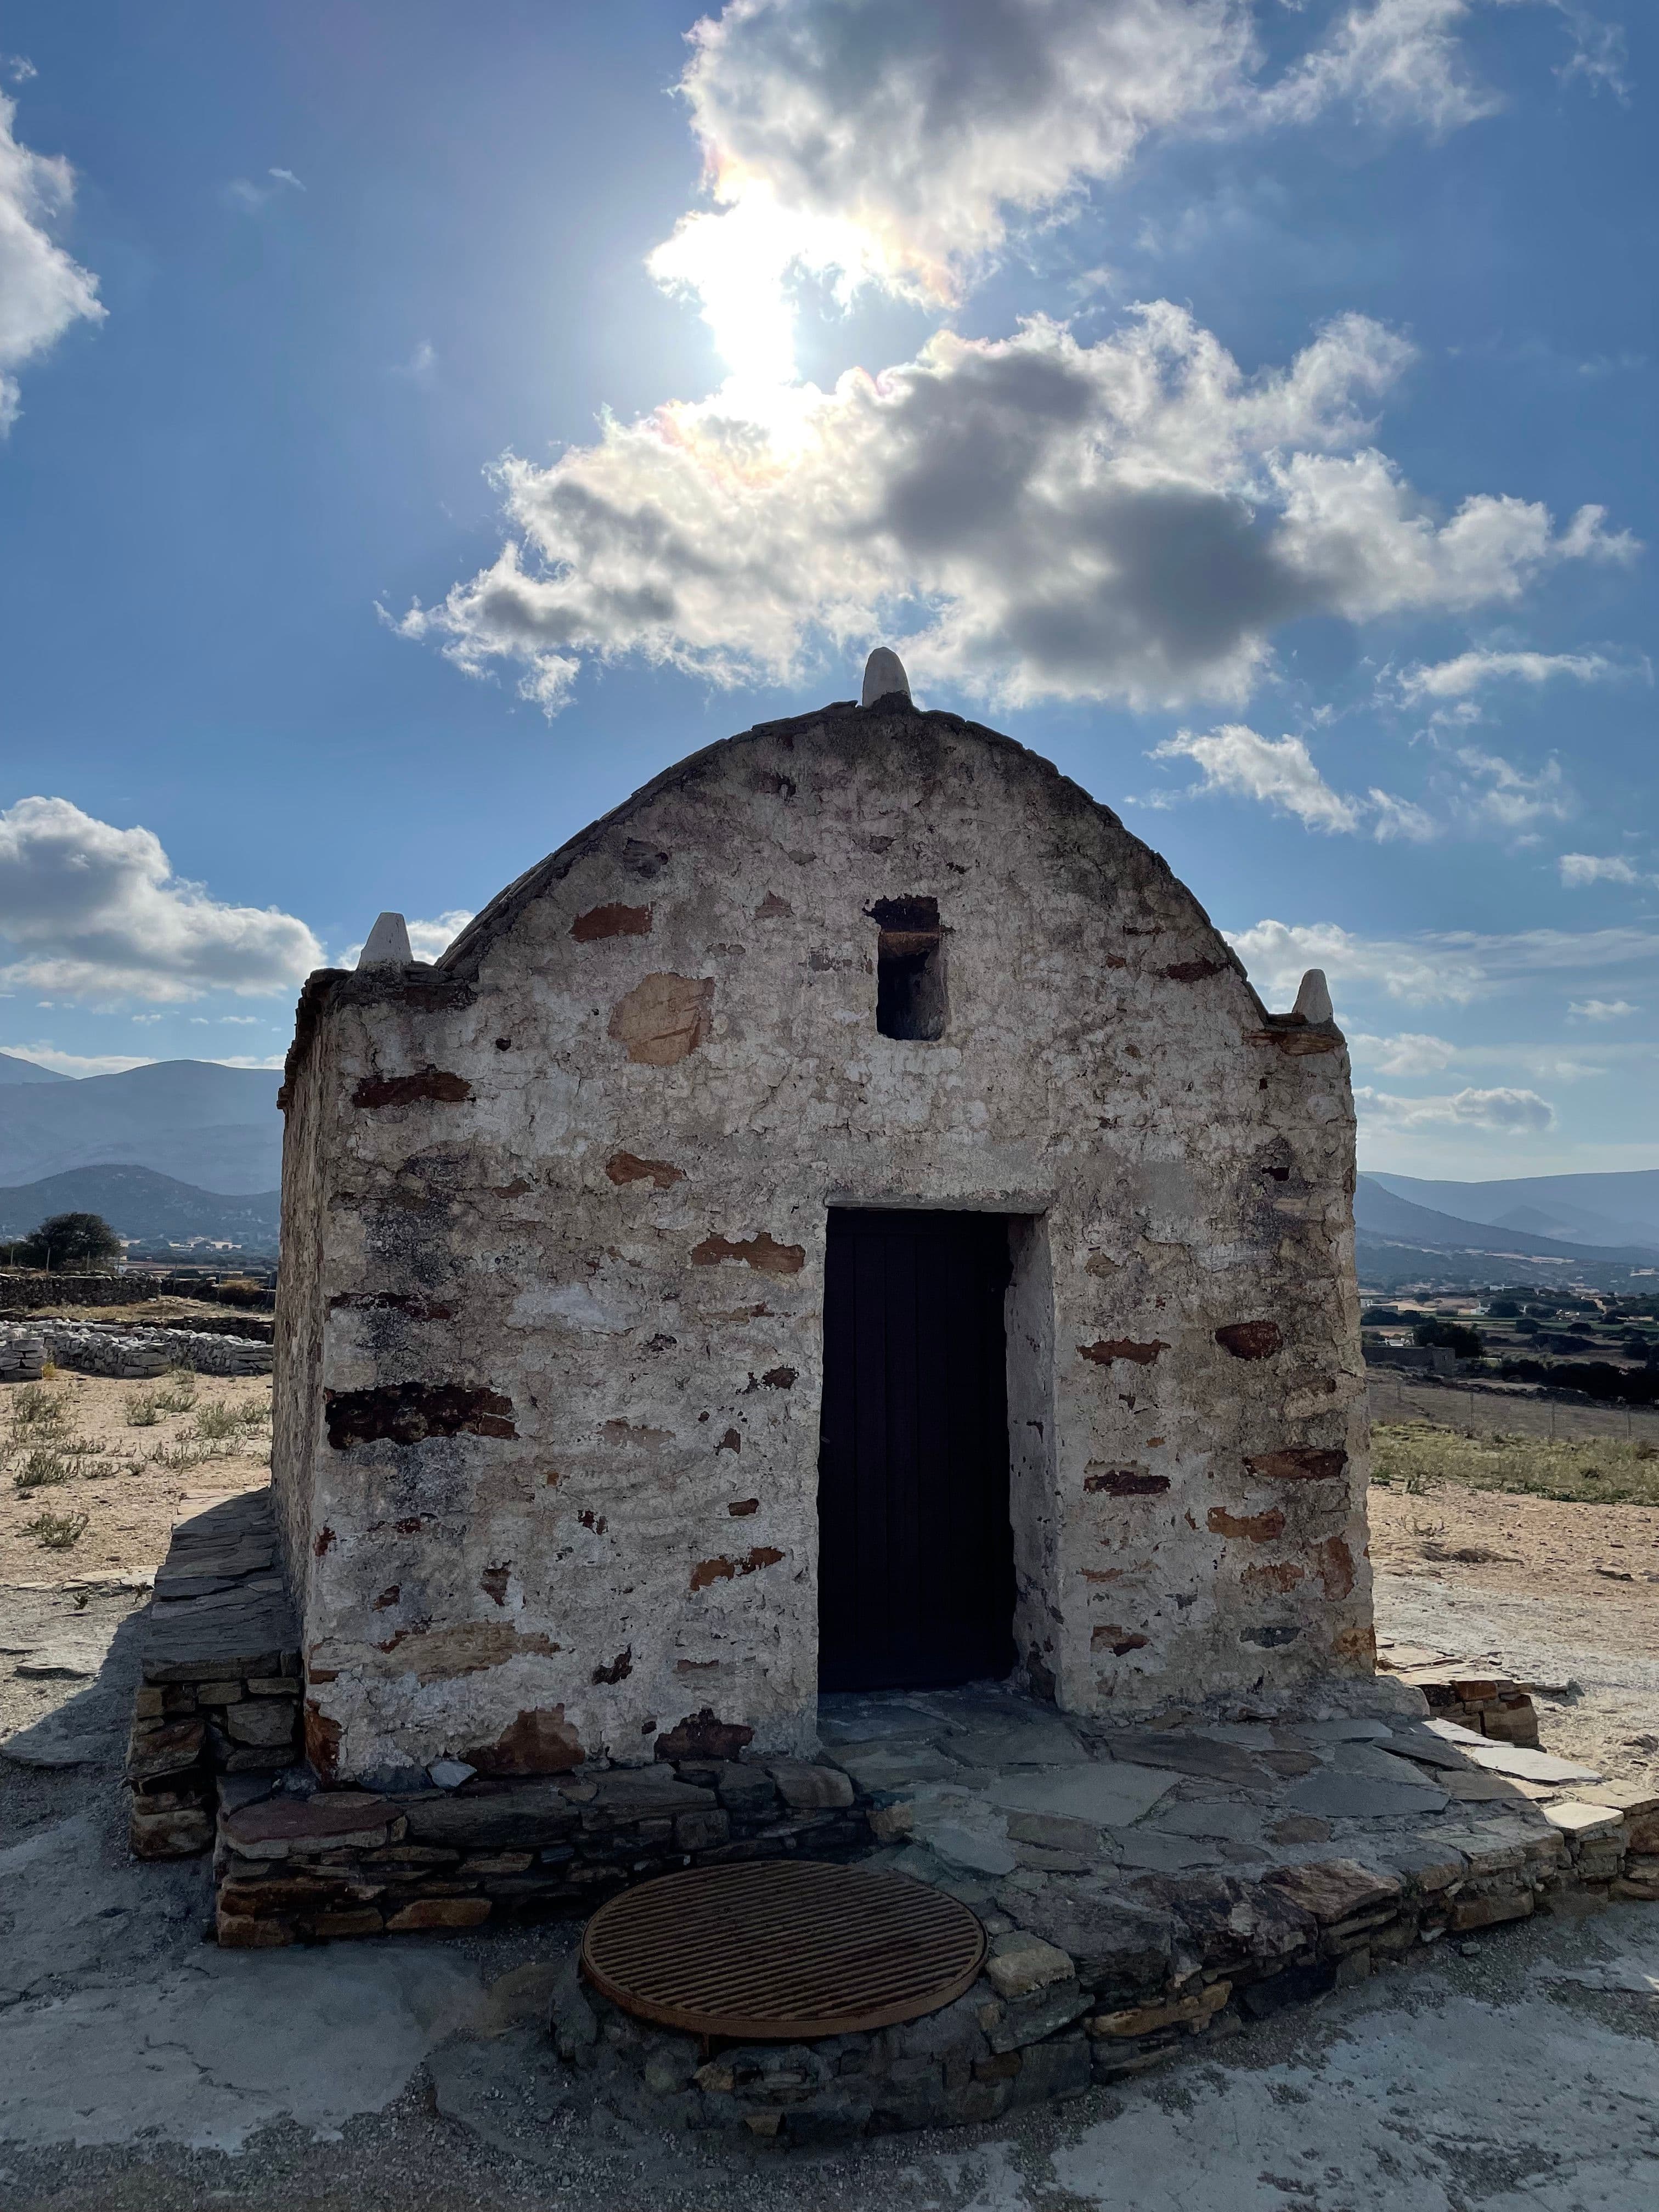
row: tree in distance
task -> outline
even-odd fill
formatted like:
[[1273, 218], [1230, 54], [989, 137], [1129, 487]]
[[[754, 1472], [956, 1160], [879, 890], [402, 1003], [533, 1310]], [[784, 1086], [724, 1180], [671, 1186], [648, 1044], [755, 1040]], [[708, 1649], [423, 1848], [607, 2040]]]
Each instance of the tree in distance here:
[[1418, 1323], [1413, 1331], [1414, 1342], [1420, 1346], [1443, 1346], [1461, 1358], [1479, 1358], [1484, 1351], [1483, 1342], [1477, 1331], [1454, 1322], [1443, 1321], [1427, 1321]]
[[124, 1249], [120, 1239], [100, 1214], [86, 1212], [70, 1212], [47, 1218], [30, 1235], [10, 1247], [13, 1263], [58, 1272], [104, 1271], [112, 1268], [120, 1259]]

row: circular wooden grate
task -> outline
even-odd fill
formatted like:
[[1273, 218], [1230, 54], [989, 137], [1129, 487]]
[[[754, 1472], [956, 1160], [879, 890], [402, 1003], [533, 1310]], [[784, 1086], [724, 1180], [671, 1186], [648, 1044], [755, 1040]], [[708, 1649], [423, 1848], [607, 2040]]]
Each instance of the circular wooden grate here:
[[760, 1862], [694, 1869], [653, 1880], [610, 1899], [588, 1922], [581, 1948], [582, 1971], [600, 1992], [637, 2017], [707, 2037], [793, 2041], [872, 2029], [908, 2021], [944, 2007], [970, 1987], [981, 1971], [986, 1948], [985, 1930], [969, 1908], [921, 1882], [894, 1874], [811, 1862]]

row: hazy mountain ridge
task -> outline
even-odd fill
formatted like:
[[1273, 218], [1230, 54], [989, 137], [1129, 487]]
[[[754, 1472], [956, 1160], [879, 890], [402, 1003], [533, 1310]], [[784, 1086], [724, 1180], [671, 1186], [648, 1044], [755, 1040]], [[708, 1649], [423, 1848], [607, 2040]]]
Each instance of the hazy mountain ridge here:
[[163, 1061], [116, 1073], [73, 1079], [7, 1077], [0, 1086], [0, 1187], [24, 1185], [86, 1167], [143, 1167], [197, 1188], [228, 1196], [267, 1194], [280, 1183], [283, 1126], [276, 1104], [279, 1071], [234, 1069], [208, 1061]]
[[0, 1239], [20, 1238], [53, 1214], [82, 1211], [98, 1213], [122, 1237], [147, 1243], [201, 1237], [228, 1242], [264, 1251], [275, 1251], [280, 1213], [280, 1194], [276, 1189], [242, 1197], [214, 1193], [142, 1167], [126, 1164], [80, 1169], [20, 1186], [0, 1188]]
[[1401, 1197], [1376, 1177], [1362, 1174], [1357, 1181], [1354, 1206], [1356, 1230], [1362, 1245], [1373, 1241], [1447, 1253], [1650, 1266], [1659, 1263], [1659, 1234], [1649, 1244], [1629, 1239], [1615, 1245], [1558, 1239], [1508, 1224], [1494, 1224], [1455, 1217]]
[[1531, 1232], [1585, 1246], [1659, 1245], [1659, 1169], [1498, 1179], [1469, 1182], [1416, 1178], [1388, 1172], [1366, 1177], [1401, 1199], [1468, 1223]]
[[0, 1051], [0, 1086], [62, 1084], [75, 1079], [21, 1056]]

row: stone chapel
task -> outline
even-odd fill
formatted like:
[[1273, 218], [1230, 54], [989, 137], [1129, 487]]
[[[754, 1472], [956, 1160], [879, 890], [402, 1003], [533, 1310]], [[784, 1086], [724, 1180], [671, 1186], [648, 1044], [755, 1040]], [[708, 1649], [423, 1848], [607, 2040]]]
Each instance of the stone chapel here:
[[1353, 1258], [1354, 1127], [1346, 1051], [1316, 972], [1290, 1012], [1269, 1014], [1195, 898], [1106, 807], [1009, 738], [912, 702], [896, 658], [876, 653], [862, 700], [759, 726], [684, 759], [504, 890], [434, 963], [414, 961], [400, 918], [382, 915], [354, 972], [322, 970], [307, 983], [288, 1066], [273, 1489], [301, 1638], [307, 1750], [325, 1780], [372, 1780], [454, 1759], [488, 1776], [548, 1774], [742, 1741], [757, 1753], [811, 1750], [819, 1690], [905, 1689], [1008, 1677], [1071, 1712], [1128, 1718], [1373, 1668], [1364, 1514], [1366, 1429]]

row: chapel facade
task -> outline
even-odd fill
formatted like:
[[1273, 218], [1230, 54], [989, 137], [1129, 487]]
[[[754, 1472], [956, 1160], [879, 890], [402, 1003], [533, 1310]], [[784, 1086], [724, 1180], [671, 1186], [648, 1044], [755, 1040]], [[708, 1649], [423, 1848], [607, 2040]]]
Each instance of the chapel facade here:
[[879, 655], [868, 700], [756, 727], [674, 766], [501, 893], [434, 964], [414, 962], [398, 918], [382, 917], [356, 969], [310, 978], [288, 1065], [273, 1488], [303, 1644], [307, 1749], [325, 1778], [371, 1779], [454, 1759], [487, 1776], [556, 1773], [599, 1757], [628, 1765], [715, 1743], [786, 1753], [812, 1748], [819, 1690], [906, 1689], [1008, 1676], [1073, 1712], [1128, 1717], [1372, 1668], [1364, 1401], [1353, 1261], [1354, 1127], [1346, 1051], [1316, 974], [1290, 1014], [1269, 1015], [1195, 899], [1110, 811], [1017, 743], [950, 714], [920, 711]]

